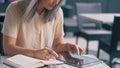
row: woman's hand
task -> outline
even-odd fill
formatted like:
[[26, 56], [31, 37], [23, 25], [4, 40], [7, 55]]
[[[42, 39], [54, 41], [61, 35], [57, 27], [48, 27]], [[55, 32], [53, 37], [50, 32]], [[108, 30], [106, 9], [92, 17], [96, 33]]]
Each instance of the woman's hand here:
[[48, 48], [43, 48], [45, 49], [37, 50], [35, 52], [35, 58], [43, 59], [43, 60], [56, 59], [58, 56], [58, 54], [54, 51]]
[[84, 54], [84, 50], [81, 48], [77, 46], [79, 45], [72, 44], [70, 43], [66, 43], [67, 49], [69, 51], [74, 54], [78, 54], [79, 55]]

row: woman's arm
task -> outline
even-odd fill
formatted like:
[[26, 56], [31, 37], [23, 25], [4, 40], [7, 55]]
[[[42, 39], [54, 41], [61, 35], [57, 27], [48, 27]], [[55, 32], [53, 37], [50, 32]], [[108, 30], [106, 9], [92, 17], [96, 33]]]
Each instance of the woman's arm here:
[[60, 37], [54, 40], [53, 44], [53, 48], [57, 53], [64, 52], [68, 52], [69, 51], [73, 53], [79, 54], [83, 54], [83, 49], [74, 44], [70, 43], [65, 43], [64, 40], [63, 36]]
[[3, 46], [5, 54], [13, 56], [11, 55], [20, 54], [21, 54], [33, 57], [35, 57], [34, 54], [34, 53], [36, 50], [29, 49], [17, 46], [16, 43], [16, 38], [8, 37], [10, 36], [3, 35]]
[[5, 54], [10, 55], [12, 56], [17, 54], [21, 54], [32, 57], [41, 59], [45, 60], [54, 59], [58, 57], [57, 53], [54, 51], [48, 48], [41, 49], [39, 50], [29, 49], [22, 47], [17, 46], [16, 43], [16, 39], [8, 36], [3, 35], [3, 46]]
[[57, 53], [62, 52], [63, 52], [67, 51], [67, 47], [65, 42], [64, 41], [63, 37], [62, 36], [60, 37], [55, 39], [53, 43], [53, 48]]

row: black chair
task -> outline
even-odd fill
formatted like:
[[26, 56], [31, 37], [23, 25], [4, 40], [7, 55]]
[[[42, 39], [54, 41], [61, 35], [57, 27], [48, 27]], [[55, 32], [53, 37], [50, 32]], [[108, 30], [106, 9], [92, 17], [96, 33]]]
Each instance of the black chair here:
[[78, 9], [76, 11], [77, 13], [75, 14], [80, 13], [101, 13], [102, 11], [101, 5], [102, 6], [100, 2], [88, 2], [90, 3], [84, 2], [77, 2], [75, 5], [75, 9]]
[[0, 13], [0, 22], [3, 22], [4, 21], [5, 13]]
[[4, 20], [4, 15], [0, 15], [0, 22], [3, 22]]
[[3, 55], [4, 55], [3, 46], [2, 42], [3, 38], [1, 31], [3, 26], [3, 20], [4, 22], [5, 14], [4, 13], [0, 13], [0, 54]]
[[[85, 12], [85, 13], [92, 13], [92, 12], [95, 12], [98, 13], [101, 12], [101, 4], [99, 3], [96, 4], [96, 3], [82, 3], [80, 2], [80, 6], [79, 3], [76, 2], [79, 2], [79, 1], [74, 1], [74, 3], [69, 2], [71, 3], [70, 5], [72, 4], [71, 8], [72, 7], [72, 9], [76, 9], [76, 13], [84, 13]], [[78, 14], [74, 15], [75, 14], [75, 12], [70, 11], [71, 13], [68, 14], [71, 16], [69, 18], [65, 18], [65, 20], [64, 20], [64, 32], [65, 32], [65, 34], [67, 34], [67, 32], [72, 32], [74, 36], [77, 36], [78, 32], [80, 31], [78, 29], [77, 19], [76, 19]], [[85, 25], [85, 28], [88, 27], [88, 25], [89, 25], [89, 27], [93, 28], [94, 27], [94, 28], [98, 28], [101, 27], [101, 25], [98, 25], [98, 23], [96, 24], [96, 21], [93, 22], [93, 20], [90, 21], [87, 21], [87, 22], [92, 22], [89, 24], [88, 23], [84, 24], [82, 26]], [[76, 39], [76, 45], [78, 43], [78, 37], [76, 37], [77, 39]], [[89, 9], [85, 7], [89, 7]], [[65, 3], [68, 3], [69, 1]], [[76, 6], [76, 3], [77, 3], [77, 6]], [[73, 8], [73, 7], [76, 7], [76, 8]], [[96, 5], [98, 6], [96, 7]], [[86, 20], [86, 19], [83, 19]], [[88, 11], [86, 12], [86, 11]], [[94, 26], [95, 25], [95, 27]], [[81, 5], [82, 4], [82, 5]], [[89, 5], [88, 4], [89, 4]], [[86, 5], [87, 5], [87, 6]], [[70, 7], [70, 6], [69, 6]], [[80, 10], [79, 10], [80, 9]], [[75, 10], [74, 10], [75, 11]], [[66, 15], [66, 14], [65, 14]], [[72, 14], [72, 15], [71, 15]], [[94, 23], [95, 22], [95, 23]], [[96, 26], [97, 25], [97, 26]]]
[[100, 38], [104, 38], [110, 36], [111, 35], [111, 31], [105, 30], [103, 30], [101, 24], [102, 26], [102, 22], [100, 21], [99, 21], [92, 19], [81, 16], [79, 15], [82, 13], [101, 13], [101, 4], [99, 3], [76, 3], [76, 10], [77, 18], [78, 28], [79, 32], [77, 33], [77, 37], [76, 41], [78, 41], [78, 38], [81, 37], [85, 38], [87, 41], [86, 53], [88, 54], [88, 43], [89, 45], [88, 41], [93, 40], [99, 40]]
[[[0, 54], [3, 55], [4, 55], [3, 47], [2, 40], [3, 37], [1, 32], [0, 33]], [[0, 22], [0, 31], [2, 30], [3, 24], [4, 23]]]
[[75, 35], [78, 31], [77, 23], [76, 19], [70, 18], [65, 18], [64, 21], [64, 27], [65, 37], [67, 33], [68, 32], [72, 32], [74, 36], [75, 36]]
[[97, 3], [90, 2], [90, 3], [81, 2], [77, 2], [75, 5], [75, 10], [76, 8], [75, 12], [76, 10], [77, 22], [79, 22], [78, 25], [80, 26], [77, 26], [81, 29], [101, 29], [101, 21], [94, 20], [89, 18], [88, 18], [78, 15], [84, 13], [84, 14], [87, 13], [101, 13], [102, 11], [101, 7], [101, 3], [97, 2]]
[[75, 8], [74, 7], [76, 2], [82, 2], [79, 0], [70, 0], [72, 1], [66, 0], [66, 5], [62, 6], [63, 11], [65, 19], [64, 17], [64, 29], [65, 35], [66, 37], [68, 32], [69, 34], [69, 32], [73, 34], [73, 36], [76, 36], [78, 31], [77, 22], [75, 17], [74, 19], [75, 15]]
[[120, 50], [118, 50], [118, 47], [120, 47], [120, 43], [119, 45], [120, 39], [120, 17], [115, 16], [114, 18], [114, 22], [112, 26], [112, 33], [111, 37], [105, 39], [101, 39], [99, 40], [99, 44], [97, 56], [99, 59], [100, 51], [101, 50], [102, 50], [106, 52], [108, 55], [109, 53], [110, 58], [109, 63], [110, 66], [112, 66], [112, 60], [115, 58], [119, 57], [120, 59]]

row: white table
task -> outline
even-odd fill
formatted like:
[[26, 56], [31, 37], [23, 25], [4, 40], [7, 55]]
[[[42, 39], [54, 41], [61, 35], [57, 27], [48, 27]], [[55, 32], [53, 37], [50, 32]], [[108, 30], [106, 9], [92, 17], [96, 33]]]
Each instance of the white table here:
[[0, 13], [1, 16], [5, 16], [5, 13]]
[[[104, 63], [100, 63], [100, 64], [91, 65], [87, 67], [83, 67], [86, 68], [111, 68]], [[0, 68], [13, 68], [8, 66], [4, 64], [3, 65], [3, 61], [7, 58], [9, 57], [6, 56], [0, 56]], [[55, 67], [44, 67], [47, 68], [78, 68], [70, 65], [64, 64], [61, 65], [55, 65]], [[91, 58], [95, 58], [98, 59], [94, 56], [92, 55], [87, 55], [87, 56], [91, 56]]]
[[92, 19], [96, 20], [101, 21], [104, 23], [109, 23], [107, 24], [112, 23], [113, 23], [114, 19], [114, 16], [120, 16], [120, 13], [82, 13], [78, 15], [81, 16]]
[[5, 16], [5, 13], [0, 13], [0, 16]]

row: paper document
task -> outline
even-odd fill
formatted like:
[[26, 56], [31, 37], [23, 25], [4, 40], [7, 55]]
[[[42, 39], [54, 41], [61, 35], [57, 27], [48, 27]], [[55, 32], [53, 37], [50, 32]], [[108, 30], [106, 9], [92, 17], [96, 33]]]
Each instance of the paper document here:
[[6, 59], [4, 61], [5, 64], [18, 68], [32, 68], [41, 67], [45, 65], [57, 64], [61, 64], [64, 63], [60, 61], [55, 59], [47, 60], [42, 60], [34, 58], [27, 56], [19, 54], [20, 55], [16, 55]]

